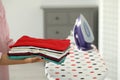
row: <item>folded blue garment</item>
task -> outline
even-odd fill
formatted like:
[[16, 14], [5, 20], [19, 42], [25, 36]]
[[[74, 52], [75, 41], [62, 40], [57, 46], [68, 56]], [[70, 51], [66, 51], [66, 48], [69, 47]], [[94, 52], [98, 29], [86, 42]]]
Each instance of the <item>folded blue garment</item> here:
[[[9, 56], [10, 59], [19, 60], [25, 59], [28, 58], [37, 57], [35, 56], [39, 57], [36, 55], [33, 55], [29, 56]], [[56, 64], [60, 64], [64, 62], [66, 57], [62, 58], [59, 62], [57, 61], [50, 60], [50, 59], [39, 56], [41, 58], [46, 61], [55, 63]]]

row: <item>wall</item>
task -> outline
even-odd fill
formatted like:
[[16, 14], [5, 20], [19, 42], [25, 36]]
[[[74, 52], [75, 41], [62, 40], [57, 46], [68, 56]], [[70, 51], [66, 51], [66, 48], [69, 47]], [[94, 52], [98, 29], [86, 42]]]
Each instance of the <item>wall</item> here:
[[119, 42], [118, 35], [119, 33], [118, 28], [119, 30], [118, 21], [119, 23], [118, 18], [118, 1], [120, 0], [100, 0], [101, 4], [100, 2], [100, 26], [99, 28], [100, 32], [99, 30], [100, 34], [99, 38], [100, 40], [100, 49], [102, 50], [104, 57], [105, 60], [108, 67], [108, 72], [106, 80], [120, 80], [116, 77], [118, 77], [118, 66], [116, 65], [118, 65], [117, 61], [118, 63], [118, 57], [116, 56], [120, 55], [118, 53], [119, 48], [117, 47], [119, 46], [118, 43]]
[[[119, 34], [118, 36], [118, 75], [120, 75], [120, 36]], [[120, 14], [120, 4], [120, 0], [118, 2], [118, 10], [119, 10], [118, 14]], [[118, 17], [118, 26], [120, 26], [120, 15]], [[118, 27], [118, 30], [120, 35], [120, 27]], [[120, 80], [120, 76], [118, 76], [118, 80]]]
[[19, 38], [20, 36], [24, 35], [28, 35], [38, 37], [43, 37], [43, 22], [42, 18], [43, 16], [42, 9], [40, 9], [41, 1], [42, 0], [2, 0], [6, 10], [6, 13], [8, 24], [10, 28], [11, 37], [15, 40]]

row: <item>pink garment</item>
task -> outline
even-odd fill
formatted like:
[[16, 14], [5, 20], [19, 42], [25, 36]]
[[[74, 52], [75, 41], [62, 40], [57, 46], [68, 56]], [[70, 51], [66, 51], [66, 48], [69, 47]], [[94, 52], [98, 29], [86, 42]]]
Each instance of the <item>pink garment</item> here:
[[[3, 53], [7, 53], [9, 49], [9, 47], [8, 47], [11, 41], [12, 41], [9, 37], [9, 31], [8, 26], [6, 21], [5, 12], [4, 8], [2, 4], [2, 1], [0, 0], [0, 60]], [[0, 64], [0, 80], [9, 80], [8, 67], [9, 66], [1, 66]]]

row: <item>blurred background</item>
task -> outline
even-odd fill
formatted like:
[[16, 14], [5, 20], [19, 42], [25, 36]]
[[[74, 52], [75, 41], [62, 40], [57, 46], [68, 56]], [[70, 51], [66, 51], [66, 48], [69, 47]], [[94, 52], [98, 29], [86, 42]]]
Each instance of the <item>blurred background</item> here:
[[[119, 69], [120, 61], [119, 56], [120, 56], [119, 52], [120, 52], [119, 48], [120, 44], [119, 36], [120, 30], [119, 25], [120, 27], [119, 21], [120, 17], [119, 16], [120, 8], [120, 4], [119, 0], [69, 0], [20, 0], [2, 0], [5, 7], [8, 24], [10, 28], [10, 35], [14, 40], [15, 41], [20, 37], [23, 35], [27, 35], [35, 37], [44, 38], [65, 38], [69, 35], [73, 28], [75, 20], [80, 14], [84, 15], [88, 21], [94, 34], [95, 38], [94, 44], [95, 44], [102, 55], [103, 55], [109, 70], [105, 80], [119, 80], [120, 71]], [[44, 72], [44, 67], [45, 63], [34, 63], [34, 64], [14, 65], [9, 66], [10, 74], [10, 80], [46, 80], [46, 78]]]

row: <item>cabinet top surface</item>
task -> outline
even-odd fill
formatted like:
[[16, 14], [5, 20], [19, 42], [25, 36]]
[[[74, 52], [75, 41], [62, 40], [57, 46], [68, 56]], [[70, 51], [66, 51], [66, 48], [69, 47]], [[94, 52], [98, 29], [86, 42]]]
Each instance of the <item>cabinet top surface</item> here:
[[41, 9], [42, 8], [77, 8], [81, 7], [79, 8], [84, 7], [98, 7], [98, 0], [63, 0], [57, 1], [59, 0], [55, 1], [57, 0], [46, 0], [42, 1]]

